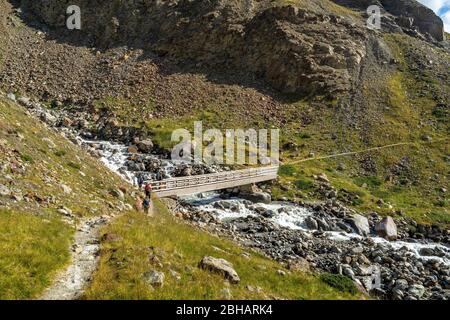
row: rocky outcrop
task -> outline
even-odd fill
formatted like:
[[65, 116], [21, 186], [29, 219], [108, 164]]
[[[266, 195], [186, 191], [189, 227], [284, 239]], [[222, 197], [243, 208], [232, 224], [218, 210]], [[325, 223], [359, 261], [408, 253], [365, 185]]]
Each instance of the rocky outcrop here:
[[393, 21], [408, 33], [415, 35], [416, 28], [421, 34], [431, 36], [434, 40], [439, 41], [445, 40], [444, 25], [440, 17], [436, 15], [433, 11], [415, 0], [355, 0], [332, 0], [341, 5], [366, 10], [371, 5], [378, 5], [384, 12], [383, 22], [391, 20], [386, 14], [390, 14], [394, 16]]
[[444, 28], [443, 21], [430, 9], [414, 0], [397, 0], [395, 1], [385, 0], [380, 1], [386, 10], [390, 13], [401, 18], [407, 17], [412, 25], [417, 27], [420, 32], [424, 34], [428, 34], [438, 41], [444, 41]]
[[358, 75], [361, 62], [366, 53], [365, 43], [368, 32], [353, 22], [334, 15], [303, 10], [292, 6], [284, 6], [254, 5], [258, 9], [250, 10], [242, 6], [242, 1], [227, 1], [221, 0], [207, 1], [147, 1], [135, 2], [113, 1], [92, 3], [86, 0], [78, 1], [82, 11], [82, 30], [78, 32], [68, 31], [65, 26], [65, 13], [70, 1], [59, 1], [46, 0], [34, 1], [22, 0], [22, 6], [25, 14], [36, 16], [63, 36], [66, 41], [77, 41], [88, 38], [95, 46], [108, 47], [123, 45], [146, 48], [165, 56], [184, 63], [189, 62], [199, 66], [242, 70], [262, 77], [275, 88], [285, 93], [322, 94], [336, 94], [350, 89], [353, 79]]

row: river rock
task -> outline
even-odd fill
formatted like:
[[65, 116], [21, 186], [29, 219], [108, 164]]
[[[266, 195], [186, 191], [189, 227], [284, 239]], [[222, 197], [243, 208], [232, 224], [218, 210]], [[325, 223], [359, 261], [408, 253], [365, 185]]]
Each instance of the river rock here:
[[405, 290], [409, 287], [408, 281], [404, 279], [398, 279], [395, 281], [395, 285], [394, 290], [404, 291]]
[[419, 254], [422, 256], [438, 256], [440, 257], [445, 256], [445, 252], [443, 252], [440, 250], [436, 248], [437, 249], [429, 248], [424, 247], [426, 248], [422, 248], [419, 250]]
[[240, 282], [240, 279], [237, 273], [234, 269], [231, 263], [224, 259], [215, 258], [210, 256], [206, 256], [199, 262], [199, 268], [213, 272], [221, 275], [228, 279], [231, 283], [236, 284]]
[[21, 97], [16, 101], [23, 106], [25, 106], [25, 107], [29, 105], [31, 101], [30, 98], [25, 97]]
[[351, 267], [347, 265], [343, 265], [342, 268], [342, 273], [347, 276], [353, 280], [355, 279], [355, 274]]
[[358, 214], [354, 214], [348, 221], [351, 226], [357, 234], [364, 236], [365, 236], [369, 235], [370, 231], [369, 223], [367, 218], [363, 216]]
[[321, 218], [317, 219], [316, 220], [318, 225], [318, 229], [321, 231], [330, 231], [331, 229], [328, 223], [323, 219], [319, 219]]
[[383, 237], [388, 240], [396, 240], [398, 236], [397, 231], [397, 227], [393, 219], [393, 218], [388, 216], [384, 218], [375, 226], [375, 230], [379, 236]]
[[44, 112], [40, 115], [40, 119], [44, 122], [50, 125], [55, 125], [58, 120], [58, 119], [49, 112]]
[[236, 189], [238, 189], [238, 192], [245, 193], [252, 193], [261, 192], [262, 190], [255, 184], [249, 184], [241, 186], [240, 186]]
[[137, 144], [137, 148], [138, 148], [140, 152], [146, 153], [150, 153], [152, 150], [154, 146], [152, 141], [148, 139], [147, 140], [139, 141]]
[[241, 193], [240, 196], [244, 199], [248, 200], [254, 203], [259, 203], [270, 204], [271, 202], [271, 196], [269, 193], [261, 192], [257, 192], [253, 193]]
[[425, 292], [425, 289], [423, 285], [415, 284], [409, 288], [408, 293], [415, 298], [421, 299]]
[[309, 229], [313, 230], [317, 230], [318, 228], [318, 224], [317, 222], [313, 217], [309, 216], [305, 219], [305, 223], [308, 228]]
[[134, 154], [138, 153], [138, 151], [139, 151], [137, 147], [133, 145], [134, 146], [129, 146], [127, 149], [128, 152]]

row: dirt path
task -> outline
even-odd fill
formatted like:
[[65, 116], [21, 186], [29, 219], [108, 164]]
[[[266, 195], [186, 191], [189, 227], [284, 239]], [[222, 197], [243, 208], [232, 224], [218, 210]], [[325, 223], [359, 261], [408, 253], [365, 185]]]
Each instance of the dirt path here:
[[57, 276], [54, 282], [43, 294], [39, 299], [42, 300], [73, 300], [80, 297], [84, 289], [91, 279], [93, 273], [96, 269], [99, 257], [100, 242], [99, 239], [99, 229], [110, 221], [111, 217], [103, 216], [82, 220], [77, 229], [71, 251], [72, 253], [71, 264]]

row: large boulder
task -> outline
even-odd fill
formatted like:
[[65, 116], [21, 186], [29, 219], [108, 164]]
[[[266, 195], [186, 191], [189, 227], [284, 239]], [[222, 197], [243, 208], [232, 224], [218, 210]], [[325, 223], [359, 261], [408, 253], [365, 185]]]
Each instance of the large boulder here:
[[255, 184], [246, 184], [248, 185], [239, 186], [238, 189], [240, 193], [250, 193], [261, 192], [262, 190]]
[[313, 230], [317, 230], [318, 228], [318, 222], [312, 217], [310, 216], [305, 219], [305, 223], [308, 229]]
[[200, 268], [206, 270], [222, 275], [226, 279], [228, 279], [231, 283], [236, 284], [240, 282], [240, 279], [237, 273], [234, 269], [232, 264], [226, 260], [212, 257], [206, 256], [200, 261], [199, 266]]
[[397, 227], [393, 219], [393, 218], [388, 216], [384, 218], [375, 226], [375, 230], [378, 235], [388, 240], [396, 240], [398, 236], [397, 229]]
[[269, 193], [263, 192], [256, 192], [252, 193], [241, 193], [240, 196], [242, 198], [250, 201], [254, 203], [259, 203], [270, 204], [271, 202], [271, 196]]
[[137, 146], [140, 152], [145, 153], [150, 153], [153, 149], [154, 146], [152, 141], [148, 139], [147, 140], [139, 141], [137, 144]]
[[363, 216], [358, 214], [354, 214], [351, 218], [348, 219], [348, 222], [355, 232], [356, 233], [362, 236], [368, 236], [370, 233], [370, 228], [369, 223], [367, 218]]

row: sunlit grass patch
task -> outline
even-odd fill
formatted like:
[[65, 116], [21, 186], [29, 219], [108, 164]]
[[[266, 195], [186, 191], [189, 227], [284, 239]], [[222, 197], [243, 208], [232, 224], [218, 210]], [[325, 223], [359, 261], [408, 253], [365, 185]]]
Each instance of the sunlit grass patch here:
[[70, 255], [68, 249], [74, 230], [55, 217], [48, 217], [36, 216], [23, 212], [0, 210], [0, 299], [28, 299], [33, 298], [49, 285], [56, 271], [68, 263]]
[[[280, 276], [276, 271], [284, 268], [280, 264], [230, 242], [198, 230], [175, 219], [159, 201], [156, 201], [156, 218], [150, 218], [138, 213], [131, 213], [120, 218], [111, 225], [105, 228], [102, 232], [118, 235], [119, 241], [103, 242], [101, 252], [101, 262], [92, 284], [85, 294], [85, 299], [224, 299], [223, 288], [229, 288], [233, 299], [271, 299], [276, 298], [299, 299], [332, 299], [355, 298], [359, 296], [340, 292], [326, 284], [314, 275], [297, 272], [290, 272], [285, 276]], [[228, 285], [221, 276], [200, 269], [196, 266], [202, 258], [207, 255], [225, 259], [232, 263], [241, 279], [239, 285]], [[151, 269], [165, 272], [165, 282], [163, 287], [154, 289], [146, 283], [143, 274]], [[247, 286], [260, 287], [261, 292], [248, 290]], [[171, 275], [171, 271], [178, 272], [180, 281]], [[250, 252], [250, 258], [244, 256], [243, 252]], [[155, 262], [154, 255], [161, 264]]]

